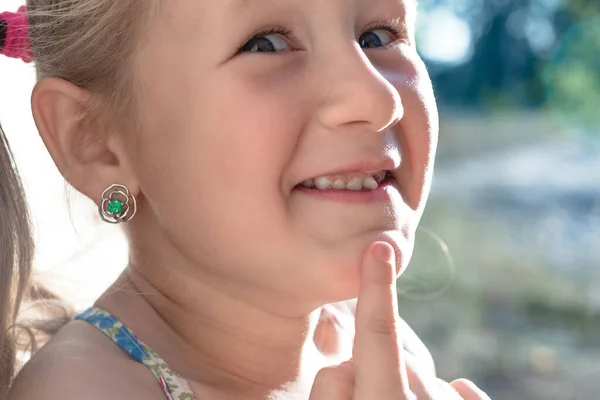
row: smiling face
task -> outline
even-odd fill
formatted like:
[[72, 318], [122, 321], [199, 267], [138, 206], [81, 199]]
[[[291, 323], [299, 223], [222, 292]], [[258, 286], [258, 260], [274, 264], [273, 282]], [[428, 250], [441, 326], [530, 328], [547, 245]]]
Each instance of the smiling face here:
[[437, 136], [437, 112], [428, 74], [414, 47], [415, 5], [406, 0], [208, 0], [188, 2], [179, 0], [164, 2], [138, 55], [139, 83], [143, 89], [141, 138], [131, 139], [130, 154], [148, 210], [135, 218], [154, 218], [171, 242], [206, 273], [213, 273], [247, 291], [273, 297], [274, 293], [308, 302], [330, 302], [357, 296], [359, 263], [366, 248], [374, 239], [385, 239], [394, 245], [404, 268], [410, 258], [414, 234], [428, 194]]

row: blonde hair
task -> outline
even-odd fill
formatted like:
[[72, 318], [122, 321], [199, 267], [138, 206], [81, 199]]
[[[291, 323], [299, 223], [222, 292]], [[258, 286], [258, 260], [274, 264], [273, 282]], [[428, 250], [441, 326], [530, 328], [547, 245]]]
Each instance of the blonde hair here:
[[158, 0], [28, 0], [28, 16], [30, 24], [30, 38], [34, 55], [38, 80], [47, 77], [60, 78], [88, 91], [91, 95], [86, 109], [87, 117], [98, 118], [107, 114], [111, 123], [131, 123], [135, 127], [139, 127], [136, 110], [137, 95], [140, 91], [136, 84], [136, 72], [135, 51], [158, 6]]
[[[27, 0], [30, 37], [38, 80], [48, 77], [63, 79], [87, 91], [90, 95], [84, 111], [86, 118], [99, 119], [105, 117], [109, 124], [124, 123], [135, 130], [140, 127], [136, 106], [140, 87], [136, 86], [135, 51], [158, 6], [158, 0]], [[16, 357], [17, 351], [26, 348], [33, 353], [40, 342], [38, 332], [51, 335], [69, 320], [72, 313], [69, 308], [61, 305], [52, 293], [31, 282], [33, 245], [25, 197], [4, 132], [1, 132], [0, 147], [0, 398], [4, 398], [18, 368]], [[24, 302], [44, 305], [37, 308], [47, 317], [25, 323], [17, 318]], [[63, 312], [57, 315], [56, 308], [47, 305], [58, 305]], [[25, 345], [21, 339], [22, 333], [26, 333], [27, 340]]]
[[17, 339], [15, 329], [16, 316], [22, 299], [28, 288], [31, 272], [31, 260], [33, 256], [33, 243], [30, 226], [28, 210], [25, 204], [25, 196], [21, 182], [14, 166], [14, 160], [4, 133], [0, 126], [0, 399], [6, 392], [15, 370]]

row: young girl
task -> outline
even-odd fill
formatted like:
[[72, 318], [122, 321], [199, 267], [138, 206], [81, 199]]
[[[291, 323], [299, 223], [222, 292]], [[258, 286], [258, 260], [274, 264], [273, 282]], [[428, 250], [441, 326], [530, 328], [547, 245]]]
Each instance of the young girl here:
[[[415, 4], [410, 0], [210, 0], [161, 2], [157, 0], [30, 0], [26, 8], [5, 15], [4, 54], [35, 62], [39, 80], [32, 94], [33, 115], [40, 135], [58, 168], [70, 184], [97, 204], [100, 219], [123, 225], [130, 243], [130, 262], [120, 278], [89, 308], [61, 329], [27, 364], [13, 384], [9, 399], [271, 399], [352, 400], [488, 398], [469, 381], [441, 382], [428, 365], [428, 353], [397, 316], [395, 281], [411, 259], [415, 231], [428, 195], [437, 140], [437, 114], [431, 84], [414, 44]], [[29, 249], [27, 231], [2, 223], [4, 235], [18, 235], [22, 248]], [[14, 311], [3, 311], [4, 321], [14, 322]], [[7, 259], [1, 269], [10, 271], [14, 260]], [[355, 321], [351, 301], [358, 297]], [[20, 271], [29, 270], [26, 257]]]

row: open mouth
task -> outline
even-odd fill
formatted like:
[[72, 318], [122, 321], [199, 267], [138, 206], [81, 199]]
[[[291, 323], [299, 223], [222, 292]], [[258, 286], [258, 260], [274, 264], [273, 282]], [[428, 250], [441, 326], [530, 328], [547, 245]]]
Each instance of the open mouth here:
[[306, 180], [295, 187], [299, 189], [309, 189], [325, 191], [373, 191], [386, 184], [395, 182], [395, 179], [391, 171], [386, 170], [375, 173], [366, 174], [364, 173], [354, 173], [330, 176], [322, 176]]

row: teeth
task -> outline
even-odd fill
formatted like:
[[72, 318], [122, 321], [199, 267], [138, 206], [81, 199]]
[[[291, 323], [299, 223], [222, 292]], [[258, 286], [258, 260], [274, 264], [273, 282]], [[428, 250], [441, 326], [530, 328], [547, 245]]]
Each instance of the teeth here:
[[344, 181], [340, 179], [336, 179], [338, 180], [335, 180], [332, 186], [332, 188], [337, 190], [341, 190], [346, 188], [346, 185]]
[[323, 190], [328, 189], [330, 188], [332, 183], [330, 179], [326, 177], [320, 177], [315, 179], [315, 184], [318, 189]]
[[307, 188], [315, 188], [321, 190], [349, 190], [353, 191], [370, 190], [375, 190], [385, 179], [388, 174], [384, 171], [374, 174], [367, 175], [363, 174], [345, 178], [350, 180], [346, 182], [343, 178], [335, 177], [330, 178], [325, 176], [306, 180], [301, 185]]
[[364, 180], [359, 177], [353, 177], [348, 183], [346, 186], [346, 189], [356, 191], [362, 190], [363, 188], [363, 181]]
[[377, 181], [371, 176], [367, 176], [362, 182], [362, 186], [366, 189], [371, 190], [376, 190], [379, 185]]
[[303, 186], [309, 188], [313, 188], [315, 187], [315, 183], [313, 179], [309, 179], [303, 182], [302, 183]]

